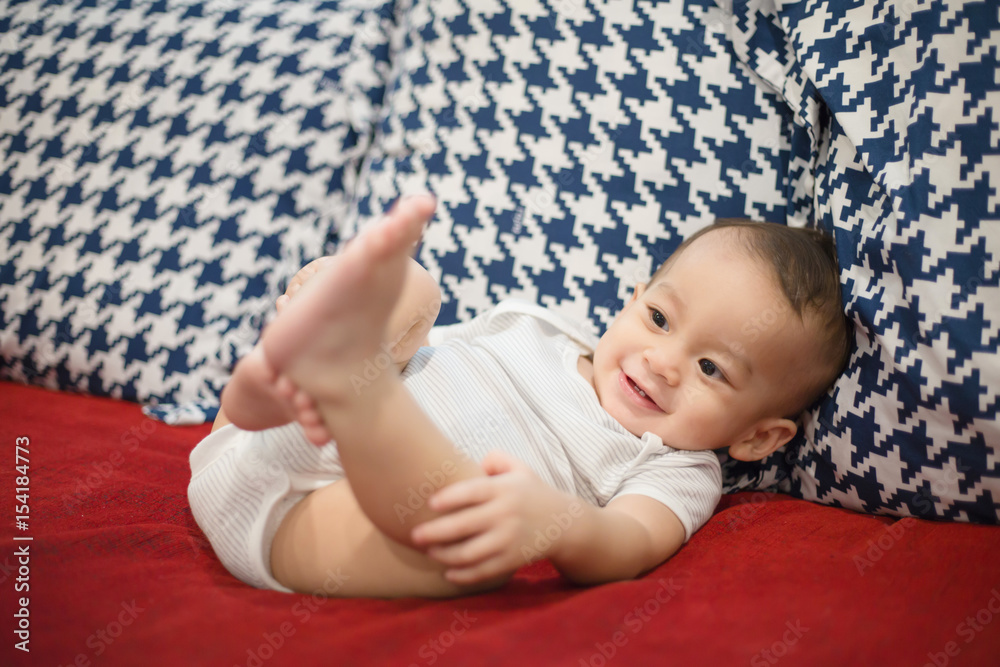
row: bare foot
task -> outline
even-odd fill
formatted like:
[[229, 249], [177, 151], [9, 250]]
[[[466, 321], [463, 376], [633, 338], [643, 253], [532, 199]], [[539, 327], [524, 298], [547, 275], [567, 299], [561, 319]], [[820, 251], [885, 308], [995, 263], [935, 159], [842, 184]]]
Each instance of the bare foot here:
[[[221, 405], [225, 418], [222, 423], [233, 423], [241, 429], [255, 431], [284, 425], [295, 420], [298, 412], [293, 404], [279, 392], [275, 382], [275, 375], [258, 344], [245, 356], [239, 360], [222, 394]], [[298, 271], [289, 283], [284, 294], [276, 300], [276, 309], [279, 314], [306, 282], [318, 272], [331, 257], [323, 257], [309, 263]]]
[[[347, 409], [358, 396], [354, 383], [382, 350], [387, 322], [400, 293], [410, 260], [410, 254], [435, 206], [433, 197], [420, 196], [403, 199], [383, 221], [365, 230], [346, 246], [335, 262], [325, 263], [282, 308], [278, 316], [264, 331], [258, 347], [263, 351], [260, 358], [278, 393], [291, 408], [311, 442], [322, 444], [330, 439], [329, 429], [316, 407], [316, 403]], [[382, 372], [396, 373], [395, 366], [389, 365]]]
[[307, 264], [298, 271], [289, 282], [284, 294], [279, 297], [276, 301], [276, 310], [279, 314], [287, 304], [299, 291], [302, 287], [324, 267], [326, 263], [334, 259], [334, 256], [325, 256], [316, 259]]
[[[419, 347], [426, 343], [426, 338], [436, 319], [441, 305], [441, 293], [438, 284], [416, 260], [410, 259], [402, 292], [386, 329], [393, 337], [386, 340], [383, 348], [400, 372]], [[276, 300], [276, 313], [281, 313], [283, 309], [298, 293], [306, 283], [331, 261], [337, 261], [339, 256], [324, 256], [310, 262], [298, 271], [289, 283], [285, 293]]]

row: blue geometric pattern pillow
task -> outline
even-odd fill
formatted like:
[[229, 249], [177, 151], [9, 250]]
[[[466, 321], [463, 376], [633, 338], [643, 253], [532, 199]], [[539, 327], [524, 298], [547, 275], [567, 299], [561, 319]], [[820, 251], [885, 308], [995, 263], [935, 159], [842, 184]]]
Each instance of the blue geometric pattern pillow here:
[[172, 421], [202, 421], [210, 415], [233, 362], [250, 348], [285, 281], [305, 262], [328, 249], [328, 236], [350, 201], [360, 159], [369, 141], [388, 66], [388, 29], [393, 14], [383, 1], [366, 3], [194, 0], [59, 2], [0, 2], [0, 378], [158, 404], [157, 414]]
[[[996, 138], [1000, 20], [995, 2], [966, 2], [958, 10], [941, 2], [917, 8], [908, 2], [867, 3], [817, 2], [783, 3], [778, 11], [770, 1], [752, 4], [736, 3], [732, 25], [735, 49], [793, 111], [803, 144], [798, 154], [811, 154], [815, 194], [811, 213], [837, 240], [846, 313], [855, 321], [857, 348], [847, 370], [807, 424], [804, 440], [788, 452], [789, 469], [778, 487], [800, 497], [867, 511], [932, 518], [996, 523], [1000, 518], [1000, 355], [1000, 200], [996, 193], [1000, 148]], [[743, 470], [744, 480], [767, 481]]]
[[555, 3], [535, 5], [531, 12], [516, 1], [484, 3], [397, 2], [398, 47], [377, 136], [365, 159], [357, 195], [358, 220], [345, 225], [345, 235], [379, 213], [402, 192], [431, 189], [439, 200], [436, 219], [426, 232], [419, 258], [441, 280], [445, 298], [440, 322], [464, 320], [509, 296], [533, 300], [602, 329], [623, 304], [623, 298], [689, 234], [723, 216], [748, 216], [786, 223], [790, 155], [781, 130], [792, 122], [777, 95], [762, 90], [728, 50], [723, 12], [710, 1], [681, 3]]
[[842, 380], [807, 414], [804, 432], [782, 452], [759, 465], [726, 462], [726, 488], [776, 488], [805, 498], [865, 511], [997, 523], [1000, 497], [996, 417], [1000, 387], [997, 358], [999, 247], [995, 223], [981, 222], [998, 208], [986, 168], [997, 152], [990, 112], [980, 91], [996, 90], [989, 53], [997, 48], [996, 13], [969, 2], [967, 15], [901, 11], [898, 4], [788, 3], [778, 13], [770, 2], [737, 3], [738, 12], [710, 3], [537, 3], [529, 14], [519, 2], [415, 2], [397, 5], [398, 48], [376, 139], [363, 165], [352, 227], [365, 224], [402, 192], [429, 189], [439, 197], [438, 217], [426, 233], [419, 259], [443, 282], [442, 321], [465, 320], [507, 296], [525, 297], [604, 328], [627, 294], [688, 235], [717, 217], [740, 215], [792, 225], [820, 224], [836, 236], [846, 310], [856, 323], [856, 351]]

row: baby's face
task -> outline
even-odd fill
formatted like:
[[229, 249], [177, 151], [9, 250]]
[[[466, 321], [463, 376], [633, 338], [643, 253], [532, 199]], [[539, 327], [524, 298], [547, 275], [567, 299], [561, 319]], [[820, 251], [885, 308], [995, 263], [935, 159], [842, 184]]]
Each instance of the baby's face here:
[[723, 232], [705, 234], [678, 256], [668, 271], [647, 287], [642, 284], [603, 336], [595, 350], [593, 384], [603, 408], [637, 437], [648, 431], [660, 436], [666, 445], [683, 450], [707, 450], [733, 445], [765, 418], [782, 417], [780, 404], [810, 354], [807, 331], [771, 277], [755, 262], [731, 247]]

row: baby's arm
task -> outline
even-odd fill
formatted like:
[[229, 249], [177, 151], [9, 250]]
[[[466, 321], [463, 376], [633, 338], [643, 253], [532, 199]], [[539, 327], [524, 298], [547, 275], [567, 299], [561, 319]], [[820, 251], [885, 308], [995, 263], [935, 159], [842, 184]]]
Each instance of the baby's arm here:
[[576, 530], [570, 530], [558, 541], [549, 557], [559, 571], [573, 581], [584, 584], [593, 584], [632, 578], [657, 566], [673, 555], [684, 543], [685, 531], [682, 523], [672, 511], [657, 500], [644, 495], [626, 495], [612, 500], [604, 509], [587, 504]]
[[[417, 261], [410, 259], [401, 294], [388, 320], [383, 348], [401, 372], [420, 346], [426, 344], [427, 335], [434, 324], [441, 304], [441, 289], [427, 271]], [[268, 374], [261, 360], [258, 346], [236, 365], [232, 378], [222, 394], [222, 404], [212, 430], [232, 422], [247, 430], [259, 430], [283, 425], [292, 421], [292, 414], [274, 392], [273, 383], [268, 382]], [[337, 256], [328, 256], [312, 261], [296, 273], [285, 292], [277, 301], [276, 306], [279, 313], [327, 262], [337, 261]]]
[[682, 546], [686, 531], [677, 516], [662, 503], [642, 495], [622, 495], [601, 509], [543, 483], [526, 465], [502, 453], [492, 453], [482, 464], [489, 477], [465, 480], [444, 488], [429, 499], [431, 509], [447, 513], [417, 527], [413, 532], [414, 543], [428, 548], [427, 555], [449, 567], [445, 577], [455, 584], [471, 584], [512, 571], [538, 558], [549, 558], [555, 567], [572, 581], [588, 585], [632, 578], [662, 563]]

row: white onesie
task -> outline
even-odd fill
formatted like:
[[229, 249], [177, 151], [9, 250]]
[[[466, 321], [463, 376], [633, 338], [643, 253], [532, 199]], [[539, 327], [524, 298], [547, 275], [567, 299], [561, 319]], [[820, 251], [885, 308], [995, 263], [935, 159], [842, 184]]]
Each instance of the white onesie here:
[[[591, 385], [577, 372], [578, 357], [592, 353], [598, 339], [587, 331], [536, 305], [515, 301], [507, 301], [467, 323], [433, 328], [429, 338], [430, 346], [419, 349], [402, 374], [404, 384], [431, 419], [462, 452], [479, 462], [492, 450], [502, 450], [526, 463], [543, 481], [601, 507], [620, 495], [641, 494], [660, 501], [677, 515], [689, 538], [711, 515], [721, 495], [721, 470], [714, 452], [675, 450], [651, 432], [636, 438], [602, 409]], [[244, 582], [258, 587], [285, 590], [271, 575], [269, 564], [271, 540], [287, 511], [308, 493], [343, 477], [334, 442], [318, 448], [307, 441], [295, 424], [258, 432], [246, 432], [229, 425], [207, 436], [191, 453], [192, 478], [188, 495], [194, 517], [228, 570]]]

